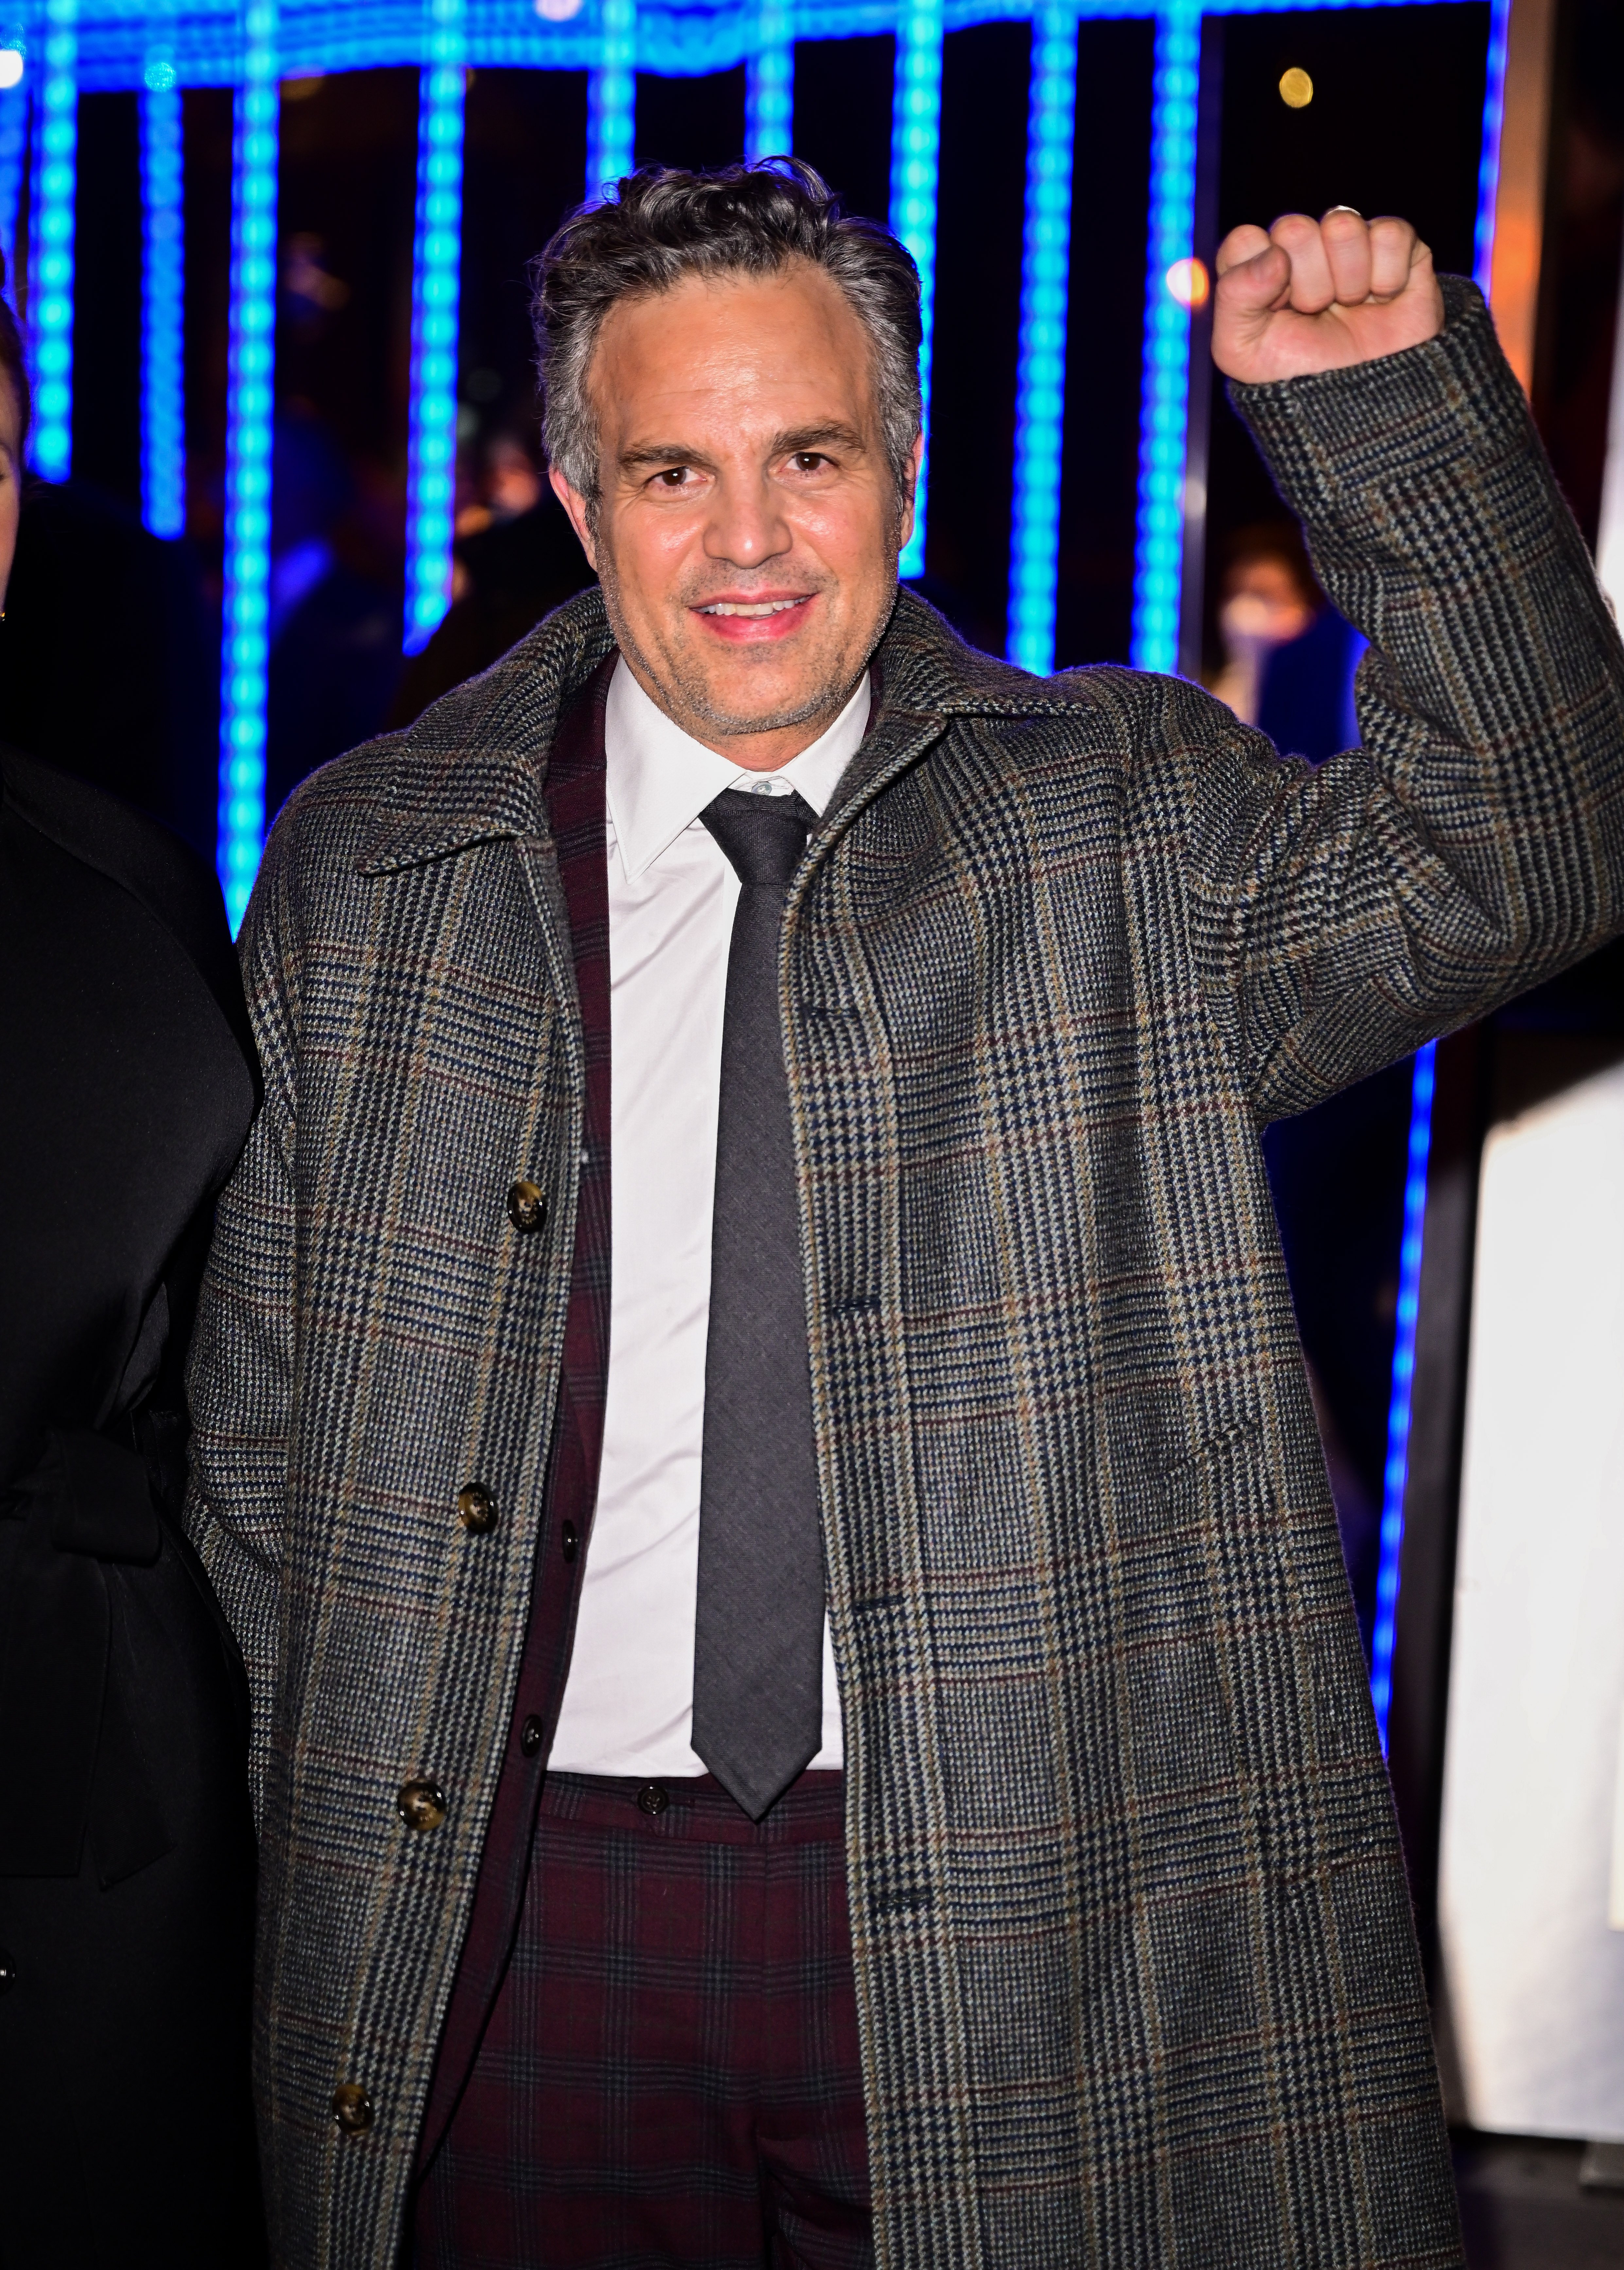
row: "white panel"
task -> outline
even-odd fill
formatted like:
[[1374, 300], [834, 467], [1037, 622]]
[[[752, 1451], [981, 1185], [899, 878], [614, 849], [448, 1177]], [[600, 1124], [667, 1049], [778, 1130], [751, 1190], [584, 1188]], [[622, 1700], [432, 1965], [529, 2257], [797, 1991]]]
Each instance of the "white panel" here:
[[1486, 1147], [1480, 1195], [1442, 1821], [1440, 1902], [1446, 1991], [1469, 2119], [1487, 2130], [1624, 2140], [1624, 1931], [1612, 1929], [1624, 1695], [1624, 1065], [1619, 1065], [1496, 1129]]

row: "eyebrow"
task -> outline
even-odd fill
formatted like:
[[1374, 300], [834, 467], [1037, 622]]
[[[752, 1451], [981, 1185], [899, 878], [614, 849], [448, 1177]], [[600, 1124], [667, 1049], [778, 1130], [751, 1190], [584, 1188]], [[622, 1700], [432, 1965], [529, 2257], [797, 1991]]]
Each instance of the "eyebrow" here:
[[[864, 454], [869, 447], [864, 435], [856, 428], [835, 419], [779, 433], [772, 438], [768, 453], [770, 457], [780, 457], [834, 443]], [[624, 471], [691, 464], [714, 470], [714, 461], [705, 453], [676, 443], [650, 443], [633, 448], [622, 454], [619, 462]]]

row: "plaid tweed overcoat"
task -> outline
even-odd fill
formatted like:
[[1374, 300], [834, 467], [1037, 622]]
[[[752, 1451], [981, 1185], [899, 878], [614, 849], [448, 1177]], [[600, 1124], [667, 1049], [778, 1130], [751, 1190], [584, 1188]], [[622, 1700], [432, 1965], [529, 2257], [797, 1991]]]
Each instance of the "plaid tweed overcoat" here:
[[[790, 889], [782, 953], [831, 1611], [846, 1730], [851, 1905], [881, 2270], [1444, 2270], [1461, 2255], [1405, 1884], [1257, 1133], [1580, 955], [1624, 924], [1624, 652], [1476, 293], [1453, 281], [1436, 340], [1361, 368], [1237, 392], [1335, 600], [1372, 641], [1359, 687], [1363, 747], [1314, 770], [1285, 760], [1194, 686], [1104, 667], [1041, 681], [968, 650], [914, 597], [901, 596], [879, 651], [879, 712]], [[194, 1362], [196, 1535], [248, 1656], [257, 1693], [263, 1846], [256, 2057], [268, 2180], [282, 2270], [389, 2270], [501, 1760], [536, 1554], [574, 1232], [582, 1069], [568, 935], [538, 787], [560, 706], [610, 649], [597, 595], [576, 600], [407, 731], [340, 759], [297, 791], [273, 833], [242, 940], [267, 1102], [220, 1214]], [[449, 1814], [433, 1835], [403, 1828], [396, 1791], [421, 1775], [444, 1788]], [[491, 1483], [501, 1517], [485, 1536], [459, 1526], [453, 1499], [469, 1476]], [[545, 1191], [545, 1233], [520, 1237], [504, 1206], [515, 1176]], [[330, 2100], [354, 2080], [376, 2107], [368, 2133], [341, 2135]]]

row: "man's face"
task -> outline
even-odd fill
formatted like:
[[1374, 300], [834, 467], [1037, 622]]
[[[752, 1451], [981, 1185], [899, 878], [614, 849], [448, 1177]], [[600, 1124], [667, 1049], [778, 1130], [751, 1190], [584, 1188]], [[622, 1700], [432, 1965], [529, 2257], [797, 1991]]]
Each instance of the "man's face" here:
[[774, 769], [815, 739], [847, 701], [894, 602], [898, 548], [911, 529], [911, 508], [899, 516], [880, 440], [865, 332], [838, 288], [819, 270], [800, 263], [769, 278], [688, 279], [667, 293], [617, 305], [603, 324], [588, 378], [598, 423], [601, 496], [595, 518], [556, 470], [552, 478], [598, 575], [620, 652], [647, 692], [689, 734], [748, 769]]

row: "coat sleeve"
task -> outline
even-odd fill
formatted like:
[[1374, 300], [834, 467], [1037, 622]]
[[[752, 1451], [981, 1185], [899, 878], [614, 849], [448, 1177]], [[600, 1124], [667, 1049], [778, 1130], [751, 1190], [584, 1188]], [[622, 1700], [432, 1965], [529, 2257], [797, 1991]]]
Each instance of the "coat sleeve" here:
[[1227, 1027], [1260, 1119], [1294, 1113], [1554, 973], [1624, 928], [1624, 650], [1576, 526], [1561, 498], [1479, 293], [1461, 279], [1445, 278], [1446, 326], [1427, 345], [1356, 368], [1233, 391], [1287, 502], [1302, 518], [1317, 571], [1332, 600], [1370, 642], [1356, 688], [1362, 746], [1315, 769], [1287, 761], [1190, 688], [1181, 728], [1194, 943], [1209, 999]]
[[252, 1697], [252, 1770], [256, 1813], [262, 1805], [278, 1676], [284, 1513], [292, 1419], [295, 1283], [295, 1225], [293, 1180], [297, 1015], [297, 963], [285, 944], [292, 929], [285, 901], [285, 821], [274, 837], [247, 915], [241, 943], [243, 978], [264, 1077], [263, 1101], [238, 1164], [218, 1204], [213, 1241], [203, 1285], [187, 1377], [193, 1431], [186, 1523], [244, 1655]]

